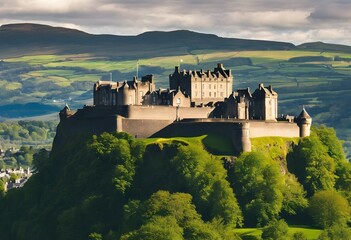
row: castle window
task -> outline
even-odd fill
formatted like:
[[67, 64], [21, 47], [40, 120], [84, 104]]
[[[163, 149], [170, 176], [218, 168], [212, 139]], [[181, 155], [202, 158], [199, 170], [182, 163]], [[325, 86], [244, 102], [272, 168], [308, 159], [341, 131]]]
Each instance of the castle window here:
[[197, 84], [195, 84], [195, 89], [197, 89]]
[[216, 97], [216, 92], [214, 92], [214, 97]]
[[214, 85], [214, 89], [216, 89], [216, 85]]
[[211, 97], [211, 92], [209, 92], [209, 97]]
[[222, 84], [220, 84], [220, 88], [222, 89]]
[[211, 89], [211, 84], [209, 84], [209, 89]]
[[224, 97], [224, 93], [222, 91], [220, 94], [221, 97]]

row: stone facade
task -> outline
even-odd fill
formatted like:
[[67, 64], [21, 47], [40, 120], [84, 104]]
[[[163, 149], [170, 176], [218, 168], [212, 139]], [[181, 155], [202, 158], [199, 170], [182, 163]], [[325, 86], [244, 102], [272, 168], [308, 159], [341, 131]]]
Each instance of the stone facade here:
[[225, 112], [224, 117], [240, 119], [252, 120], [253, 119], [257, 120], [276, 121], [278, 114], [278, 95], [273, 89], [271, 85], [267, 88], [261, 83], [252, 95], [249, 88], [245, 89], [239, 89], [231, 94], [225, 101]]
[[185, 94], [179, 88], [175, 90], [165, 89], [167, 90], [162, 90], [160, 89], [147, 94], [144, 96], [144, 100], [143, 105], [153, 105], [155, 106], [160, 105], [175, 106], [186, 107], [190, 107], [190, 98]]
[[117, 82], [103, 81], [98, 81], [94, 86], [94, 105], [112, 106], [135, 105], [143, 105], [145, 95], [149, 94], [155, 90], [155, 86], [154, 79], [153, 75], [142, 76], [141, 82], [135, 76], [132, 81]]
[[232, 93], [233, 77], [231, 71], [224, 68], [222, 64], [218, 64], [217, 68], [214, 68], [214, 72], [209, 70], [205, 71], [202, 70], [198, 71], [185, 70], [181, 71], [178, 66], [175, 67], [175, 71], [169, 75], [169, 81], [170, 89], [178, 89], [178, 86], [185, 94], [189, 95], [192, 106], [205, 105], [211, 105], [219, 101], [222, 101], [226, 98]]
[[267, 120], [273, 120], [275, 121], [278, 116], [278, 95], [273, 89], [271, 85], [267, 88], [261, 83], [259, 86], [252, 95], [251, 113], [252, 119]]
[[94, 86], [94, 99], [93, 104], [96, 106], [114, 106], [137, 105], [162, 105], [186, 107], [190, 107], [190, 100], [189, 96], [183, 93], [180, 88], [169, 90], [171, 89], [161, 90], [163, 89], [155, 90], [154, 78], [153, 75], [142, 76], [141, 82], [136, 77], [131, 81], [118, 82], [102, 81], [98, 81]]

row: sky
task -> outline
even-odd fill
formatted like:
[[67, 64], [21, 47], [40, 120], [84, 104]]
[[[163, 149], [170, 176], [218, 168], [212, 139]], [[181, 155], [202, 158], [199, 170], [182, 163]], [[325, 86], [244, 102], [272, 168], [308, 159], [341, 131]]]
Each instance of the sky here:
[[215, 0], [151, 0], [147, 1], [135, 0], [0, 0], [0, 25], [12, 23], [21, 23], [28, 22], [73, 28], [95, 34], [136, 35], [148, 31], [167, 31], [185, 29], [205, 33], [211, 33], [223, 37], [270, 40], [290, 42], [296, 44], [319, 41], [340, 44], [351, 45], [351, 0], [345, 0]]

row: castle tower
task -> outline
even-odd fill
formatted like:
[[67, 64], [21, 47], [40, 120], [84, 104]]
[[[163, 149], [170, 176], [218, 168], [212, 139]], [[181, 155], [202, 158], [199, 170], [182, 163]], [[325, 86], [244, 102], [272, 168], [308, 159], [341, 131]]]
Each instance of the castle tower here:
[[242, 149], [243, 152], [251, 152], [251, 147], [250, 130], [250, 123], [248, 122], [243, 122], [242, 125], [242, 131], [241, 135]]
[[180, 86], [181, 91], [190, 97], [192, 105], [201, 105], [212, 104], [219, 101], [223, 101], [225, 98], [229, 97], [232, 92], [233, 77], [231, 71], [232, 70], [227, 70], [222, 66], [224, 65], [219, 63], [216, 68], [212, 71], [209, 70], [205, 71], [201, 69], [200, 71], [194, 71], [186, 70], [180, 71], [179, 66], [176, 66], [173, 74], [169, 74], [169, 85], [171, 90], [176, 90]]
[[272, 86], [266, 87], [261, 83], [260, 83], [258, 87], [252, 95], [251, 108], [251, 113], [250, 114], [253, 119], [275, 121], [278, 116], [278, 94], [273, 90]]
[[302, 112], [299, 115], [295, 120], [300, 129], [300, 137], [305, 137], [310, 136], [310, 130], [312, 122], [312, 118], [311, 117], [304, 108], [303, 108]]

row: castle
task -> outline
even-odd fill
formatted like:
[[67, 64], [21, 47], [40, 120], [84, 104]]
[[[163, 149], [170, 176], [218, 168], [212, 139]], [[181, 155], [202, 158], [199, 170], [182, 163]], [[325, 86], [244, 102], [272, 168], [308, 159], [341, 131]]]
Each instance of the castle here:
[[236, 152], [251, 151], [251, 138], [269, 136], [292, 137], [302, 137], [309, 136], [312, 119], [304, 108], [298, 117], [286, 116], [278, 118], [278, 94], [273, 90], [272, 86], [266, 87], [261, 83], [252, 94], [249, 88], [232, 91], [233, 79], [231, 71], [224, 68], [222, 64], [218, 64], [213, 71], [192, 71], [181, 70], [176, 66], [174, 72], [169, 75], [169, 89], [156, 89], [153, 75], [144, 76], [140, 80], [134, 77], [132, 81], [117, 82], [99, 81], [94, 85], [93, 105], [72, 112], [67, 106], [60, 112], [60, 127], [65, 128], [72, 133], [81, 131], [96, 134], [113, 131], [125, 131], [137, 137], [161, 137], [184, 136], [196, 136], [210, 134], [222, 135], [230, 139]]

